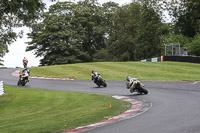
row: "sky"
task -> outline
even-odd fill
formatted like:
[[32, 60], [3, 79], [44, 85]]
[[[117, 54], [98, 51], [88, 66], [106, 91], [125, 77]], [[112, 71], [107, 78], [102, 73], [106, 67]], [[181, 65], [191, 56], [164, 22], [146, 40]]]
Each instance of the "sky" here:
[[[25, 51], [27, 46], [29, 46], [25, 43], [32, 40], [28, 39], [26, 34], [31, 31], [30, 30], [30, 29], [26, 27], [23, 27], [19, 28], [15, 28], [14, 31], [18, 32], [22, 30], [24, 31], [24, 34], [22, 38], [19, 38], [9, 46], [8, 47], [9, 51], [3, 58], [4, 62], [3, 63], [5, 67], [13, 67], [11, 68], [19, 67], [23, 67], [23, 65], [22, 61], [25, 56], [27, 58], [29, 62], [28, 61], [28, 66], [31, 67], [38, 66], [40, 62], [38, 61], [43, 58], [42, 57], [36, 58], [33, 52], [34, 51], [26, 52]], [[121, 5], [126, 4], [131, 2], [133, 0], [98, 0], [98, 3], [102, 4], [106, 2], [112, 1], [120, 4]], [[47, 10], [50, 6], [51, 5], [57, 3], [55, 2], [51, 2], [51, 0], [42, 0], [46, 5]], [[61, 2], [63, 1], [67, 1], [65, 0], [56, 0]]]

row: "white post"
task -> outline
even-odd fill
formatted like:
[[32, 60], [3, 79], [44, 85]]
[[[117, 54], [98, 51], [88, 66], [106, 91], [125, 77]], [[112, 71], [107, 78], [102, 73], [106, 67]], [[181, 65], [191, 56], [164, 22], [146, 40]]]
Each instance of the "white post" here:
[[4, 94], [3, 81], [0, 81], [0, 96]]

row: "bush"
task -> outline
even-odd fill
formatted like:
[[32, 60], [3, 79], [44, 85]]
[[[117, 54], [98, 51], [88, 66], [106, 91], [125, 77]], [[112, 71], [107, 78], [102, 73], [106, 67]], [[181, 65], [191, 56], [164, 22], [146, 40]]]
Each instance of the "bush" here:
[[100, 50], [96, 53], [94, 55], [93, 61], [109, 61], [110, 59], [110, 57], [107, 49], [102, 48], [101, 50]]
[[194, 38], [191, 43], [188, 44], [188, 46], [189, 54], [192, 55], [200, 56], [200, 34], [197, 34]]

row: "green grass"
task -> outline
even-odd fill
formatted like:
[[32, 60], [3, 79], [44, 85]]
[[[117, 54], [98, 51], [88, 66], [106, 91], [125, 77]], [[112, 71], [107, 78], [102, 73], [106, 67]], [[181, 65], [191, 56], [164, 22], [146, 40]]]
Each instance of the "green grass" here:
[[55, 77], [66, 78], [70, 78], [86, 80], [90, 80], [91, 78], [91, 71], [94, 70], [98, 72], [107, 80], [125, 80], [125, 77], [128, 75], [135, 77], [136, 77], [142, 80], [159, 81], [172, 81], [193, 80], [200, 80], [200, 64], [191, 63], [175, 62], [97, 62], [93, 63], [83, 63], [73, 64], [63, 65], [47, 66], [43, 67], [31, 68], [31, 75], [38, 76]]
[[[85, 125], [93, 123], [121, 113], [130, 108], [130, 104], [126, 102], [112, 98], [111, 96], [73, 92], [56, 91], [35, 89], [4, 86], [6, 94], [0, 97], [0, 133], [15, 133], [13, 132], [21, 133], [36, 133], [55, 132], [62, 131], [66, 129], [71, 129], [76, 127]], [[111, 104], [113, 108], [109, 108], [109, 104]]]

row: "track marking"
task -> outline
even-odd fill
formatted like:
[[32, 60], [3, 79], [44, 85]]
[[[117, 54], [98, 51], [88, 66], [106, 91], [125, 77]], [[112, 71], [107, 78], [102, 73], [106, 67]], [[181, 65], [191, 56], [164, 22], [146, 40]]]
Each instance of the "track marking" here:
[[115, 122], [128, 119], [135, 117], [147, 111], [152, 107], [152, 103], [151, 102], [135, 100], [125, 96], [111, 96], [114, 98], [121, 100], [126, 101], [131, 103], [131, 108], [123, 113], [122, 113], [117, 116], [113, 116], [115, 117], [110, 118], [107, 120], [103, 120], [103, 121], [92, 124], [90, 124], [86, 126], [78, 127], [74, 129], [71, 129], [63, 131], [62, 133], [76, 133], [86, 131], [102, 126]]
[[[85, 126], [74, 128], [76, 129], [71, 129], [63, 131], [63, 133], [74, 133], [86, 131], [102, 126], [115, 122], [132, 118], [137, 116], [147, 111], [152, 107], [152, 103], [143, 100], [143, 101], [136, 100], [125, 96], [111, 96], [114, 98], [121, 100], [126, 101], [131, 103], [131, 108], [123, 113], [122, 113], [117, 116], [115, 116], [106, 120]], [[73, 80], [75, 79], [65, 78], [58, 78], [40, 77], [30, 76], [30, 78], [39, 79], [46, 79], [63, 80]], [[17, 70], [11, 74], [14, 76], [17, 76], [18, 78], [20, 70]]]
[[[67, 78], [56, 78], [44, 77], [30, 76], [29, 77], [29, 78], [38, 79], [45, 79], [58, 80], [73, 80], [75, 79]], [[12, 75], [18, 77], [19, 75], [20, 70], [17, 70], [13, 72]]]
[[192, 83], [192, 85], [198, 84], [200, 81], [195, 81], [197, 82]]

